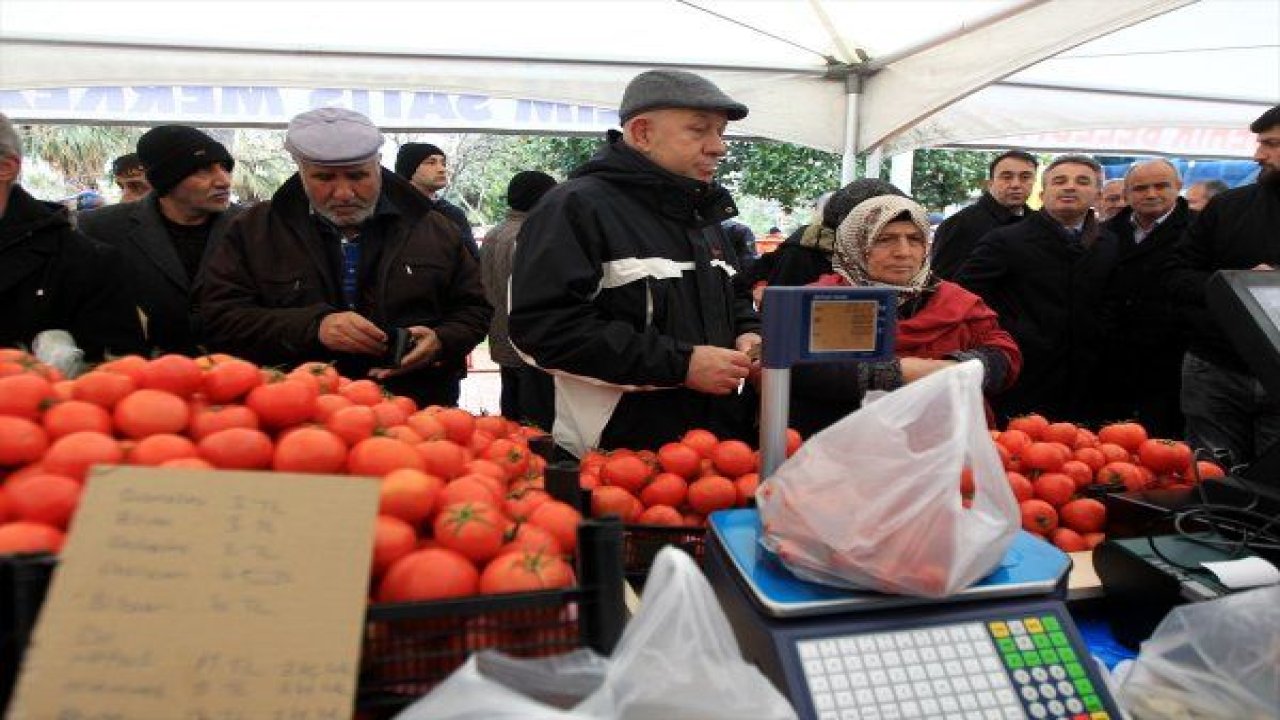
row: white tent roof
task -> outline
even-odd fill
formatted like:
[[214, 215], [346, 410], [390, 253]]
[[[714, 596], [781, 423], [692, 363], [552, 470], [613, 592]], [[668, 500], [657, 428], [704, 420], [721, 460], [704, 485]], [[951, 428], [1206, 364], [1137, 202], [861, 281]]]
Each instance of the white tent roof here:
[[[1170, 150], [1170, 139], [1131, 129], [1208, 128], [1239, 131], [1280, 97], [1280, 2], [1269, 0], [761, 0], [309, 0], [182, 0], [0, 0], [0, 111], [23, 120], [280, 125], [310, 105], [344, 103], [365, 111], [387, 129], [503, 129], [533, 131], [593, 131], [616, 123], [615, 108], [628, 79], [645, 67], [678, 66], [703, 72], [753, 109], [736, 131], [836, 151], [957, 143], [997, 144], [1005, 136], [1126, 129], [1110, 136], [1130, 150]], [[1206, 154], [1246, 155], [1230, 149]]]

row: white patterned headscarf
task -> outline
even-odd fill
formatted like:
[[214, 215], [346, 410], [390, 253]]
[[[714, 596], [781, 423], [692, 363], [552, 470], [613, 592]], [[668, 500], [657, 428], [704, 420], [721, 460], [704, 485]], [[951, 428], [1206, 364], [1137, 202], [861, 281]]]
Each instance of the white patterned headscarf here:
[[[898, 290], [903, 301], [928, 289], [933, 283], [929, 255], [932, 239], [930, 227], [925, 209], [909, 198], [893, 195], [885, 195], [871, 198], [857, 205], [837, 228], [832, 258], [833, 269], [853, 286], [891, 287]], [[925, 257], [921, 268], [906, 286], [892, 285], [872, 280], [866, 262], [872, 243], [885, 226], [904, 215], [922, 231], [926, 240]]]

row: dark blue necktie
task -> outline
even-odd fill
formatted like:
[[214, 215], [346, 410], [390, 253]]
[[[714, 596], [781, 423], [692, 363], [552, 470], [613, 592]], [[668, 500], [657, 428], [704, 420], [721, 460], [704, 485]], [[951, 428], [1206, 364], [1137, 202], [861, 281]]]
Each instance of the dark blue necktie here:
[[343, 280], [342, 284], [344, 296], [349, 309], [358, 309], [359, 285], [360, 245], [358, 238], [342, 239], [341, 245], [343, 253]]

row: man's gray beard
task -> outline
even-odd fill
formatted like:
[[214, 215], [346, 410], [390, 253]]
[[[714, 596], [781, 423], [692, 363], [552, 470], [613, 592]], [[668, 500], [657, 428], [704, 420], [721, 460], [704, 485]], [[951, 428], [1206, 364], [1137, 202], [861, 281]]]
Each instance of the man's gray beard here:
[[340, 220], [324, 208], [318, 207], [314, 208], [315, 212], [340, 229], [357, 228], [374, 214], [375, 206], [371, 205], [352, 219]]

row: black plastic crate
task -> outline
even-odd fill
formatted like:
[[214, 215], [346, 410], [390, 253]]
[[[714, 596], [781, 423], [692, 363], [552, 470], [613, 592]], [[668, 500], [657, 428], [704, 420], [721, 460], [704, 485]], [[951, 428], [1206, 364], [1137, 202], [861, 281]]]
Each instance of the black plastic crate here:
[[656, 555], [664, 546], [671, 545], [686, 552], [701, 566], [705, 549], [706, 528], [698, 527], [628, 524], [623, 526], [622, 563], [626, 579], [637, 590], [641, 589], [653, 564]]
[[20, 664], [48, 589], [57, 560], [55, 555], [45, 553], [0, 556], [0, 715], [8, 705], [16, 680]]
[[[622, 588], [623, 576], [621, 560], [622, 528], [617, 521], [591, 520], [580, 525], [576, 588], [504, 595], [478, 596], [442, 601], [371, 605], [366, 616], [356, 707], [367, 717], [387, 716], [422, 696], [464, 663], [470, 654], [480, 649], [497, 649], [512, 655], [530, 657], [560, 654], [585, 646], [607, 655], [611, 653], [621, 635], [627, 617]], [[7, 706], [17, 673], [56, 564], [54, 555], [0, 556], [0, 716]]]
[[573, 588], [504, 595], [482, 596], [429, 602], [371, 605], [367, 615], [358, 694], [357, 707], [374, 713], [401, 708], [427, 692], [463, 664], [471, 653], [484, 649], [496, 649], [515, 656], [534, 657], [562, 654], [584, 646], [606, 655], [611, 653], [622, 633], [627, 613], [623, 599], [621, 554], [622, 528], [616, 521], [586, 521], [579, 527], [578, 586]]

